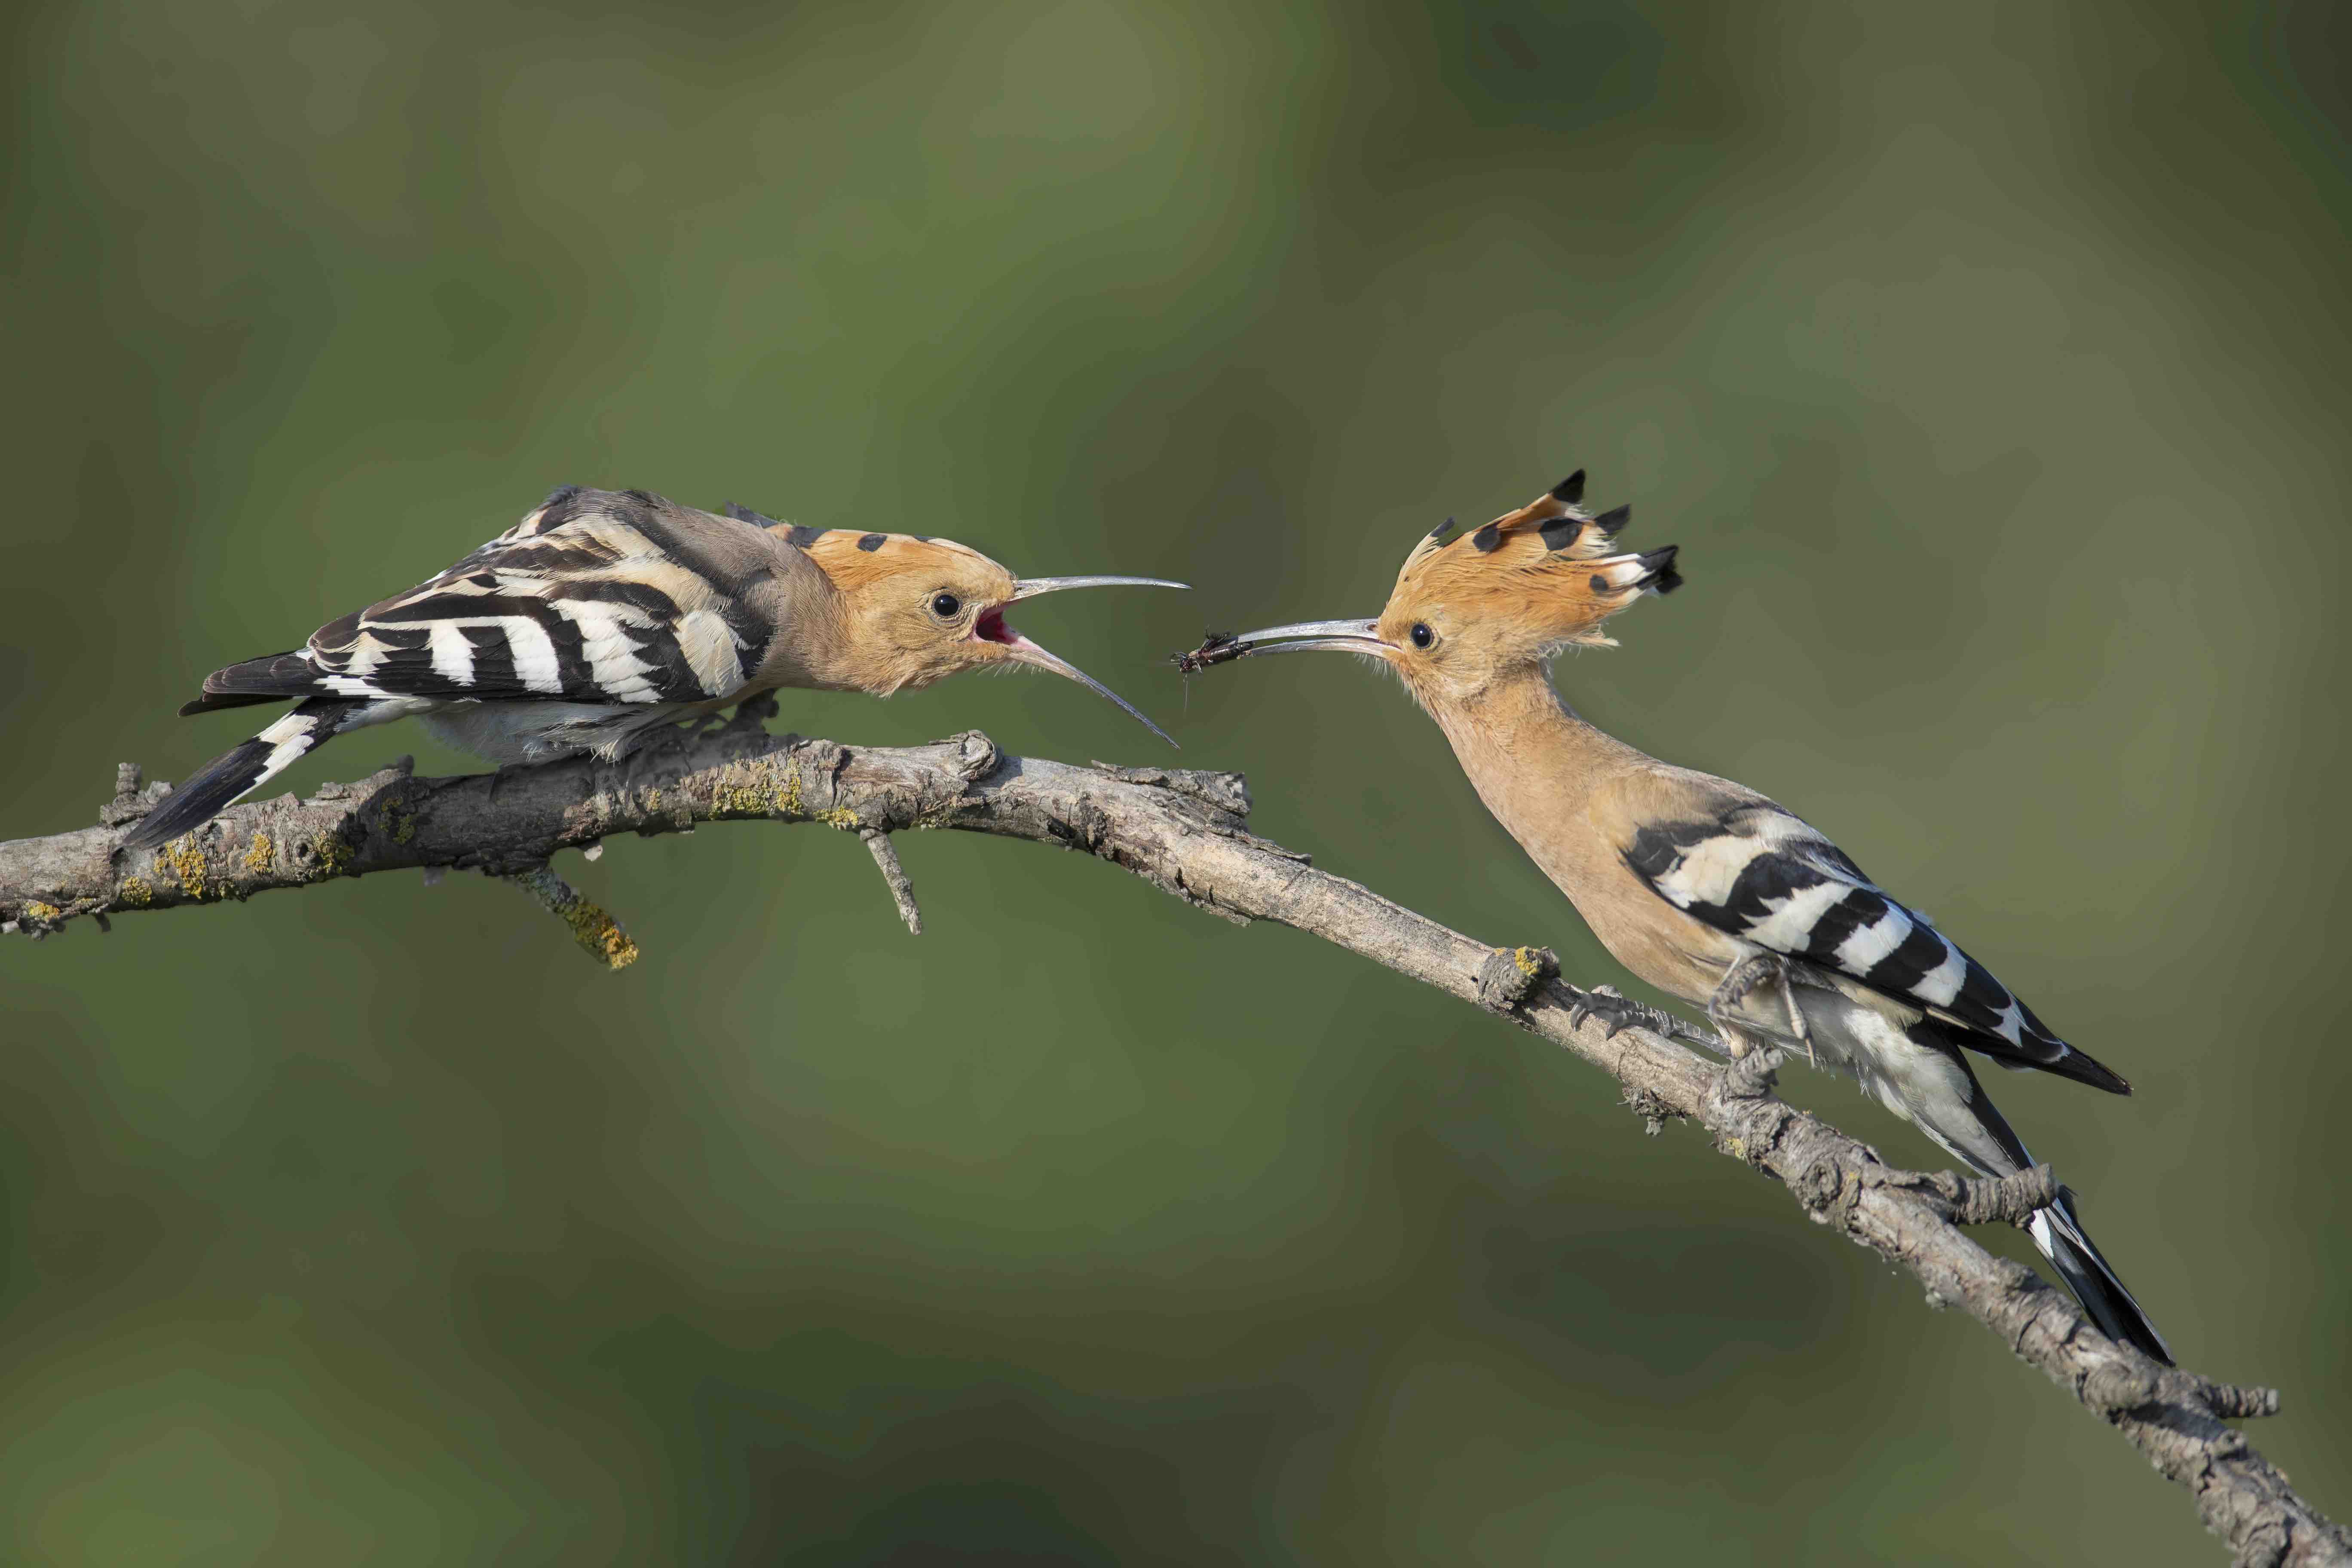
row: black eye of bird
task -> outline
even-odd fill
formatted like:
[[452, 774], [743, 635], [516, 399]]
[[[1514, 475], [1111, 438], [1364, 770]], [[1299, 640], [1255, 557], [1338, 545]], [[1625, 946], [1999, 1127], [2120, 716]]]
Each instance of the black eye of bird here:
[[935, 615], [942, 618], [950, 618], [957, 615], [961, 607], [961, 601], [955, 594], [941, 592], [935, 596], [930, 606]]
[[1435, 639], [1433, 632], [1425, 623], [1416, 623], [1410, 629], [1410, 640], [1416, 648], [1425, 649], [1431, 647]]

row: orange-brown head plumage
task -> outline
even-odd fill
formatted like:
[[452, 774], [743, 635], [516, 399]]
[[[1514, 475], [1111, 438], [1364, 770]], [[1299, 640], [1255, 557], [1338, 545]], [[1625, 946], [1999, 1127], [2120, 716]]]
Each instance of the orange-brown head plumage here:
[[1315, 648], [1356, 652], [1382, 659], [1423, 700], [1466, 698], [1504, 673], [1543, 661], [1570, 646], [1613, 646], [1600, 626], [1644, 595], [1669, 593], [1680, 584], [1674, 545], [1642, 553], [1612, 553], [1614, 538], [1631, 517], [1626, 506], [1595, 517], [1580, 510], [1585, 477], [1581, 469], [1533, 501], [1465, 533], [1449, 521], [1416, 542], [1381, 615], [1370, 620], [1305, 623], [1242, 635], [1239, 644], [1256, 644], [1251, 653]]
[[1008, 569], [967, 546], [941, 538], [842, 530], [799, 530], [801, 548], [821, 567], [840, 595], [859, 688], [880, 695], [923, 688], [949, 675], [1003, 663], [1010, 658], [1010, 644], [988, 633], [1002, 626], [1002, 610], [1016, 597], [1019, 583]]
[[997, 562], [957, 542], [928, 536], [793, 526], [738, 510], [740, 520], [756, 521], [813, 560], [831, 584], [838, 650], [825, 682], [883, 696], [924, 687], [960, 671], [1022, 666], [1045, 669], [1087, 686], [1168, 740], [1148, 718], [1098, 682], [1008, 625], [1004, 612], [1014, 602], [1070, 587], [1121, 585], [1186, 586], [1163, 580], [1102, 576], [1020, 579]]

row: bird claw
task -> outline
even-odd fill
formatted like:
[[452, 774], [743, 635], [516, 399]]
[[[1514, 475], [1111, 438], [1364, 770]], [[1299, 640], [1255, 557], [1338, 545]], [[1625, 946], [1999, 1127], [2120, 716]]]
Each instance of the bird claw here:
[[1752, 953], [1734, 964], [1723, 978], [1707, 1005], [1708, 1017], [1728, 1046], [1730, 1055], [1738, 1059], [1747, 1055], [1758, 1044], [1738, 1026], [1731, 1015], [1749, 995], [1768, 987], [1777, 989], [1785, 1009], [1789, 1037], [1803, 1045], [1810, 1065], [1820, 1067], [1811, 1029], [1797, 998], [1790, 964], [1779, 953]]
[[1690, 1026], [1664, 1011], [1622, 995], [1613, 987], [1606, 984], [1578, 992], [1569, 1009], [1570, 1025], [1580, 1028], [1589, 1017], [1602, 1024], [1605, 1038], [1611, 1038], [1628, 1026], [1639, 1026], [1671, 1039], [1691, 1039], [1694, 1032]]

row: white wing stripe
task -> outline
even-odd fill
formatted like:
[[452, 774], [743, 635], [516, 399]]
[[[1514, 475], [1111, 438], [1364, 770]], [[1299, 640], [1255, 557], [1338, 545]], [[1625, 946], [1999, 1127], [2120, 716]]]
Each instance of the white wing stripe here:
[[526, 689], [551, 695], [560, 695], [562, 689], [557, 656], [550, 634], [535, 621], [524, 616], [502, 616], [492, 622], [504, 631], [519, 679]]
[[1694, 903], [1722, 905], [1728, 900], [1738, 879], [1758, 857], [1771, 852], [1771, 846], [1756, 838], [1726, 834], [1706, 838], [1685, 849], [1676, 863], [1659, 879], [1658, 888], [1671, 902], [1685, 908]]
[[592, 679], [606, 696], [620, 701], [644, 700], [652, 689], [646, 678], [653, 668], [638, 657], [635, 646], [622, 629], [624, 626], [650, 626], [650, 619], [633, 606], [588, 599], [551, 600], [551, 607], [580, 627], [583, 655], [590, 663]]
[[728, 696], [741, 688], [744, 679], [734, 635], [722, 616], [714, 611], [698, 609], [685, 616], [676, 626], [676, 640], [703, 690], [712, 697]]
[[1764, 919], [1748, 923], [1748, 939], [1770, 950], [1786, 953], [1803, 952], [1807, 947], [1812, 928], [1827, 910], [1843, 900], [1852, 889], [1843, 882], [1823, 882], [1796, 890], [1779, 902]]
[[433, 670], [442, 679], [460, 687], [471, 686], [474, 679], [474, 659], [472, 648], [458, 622], [447, 620], [437, 620], [430, 623], [429, 644]]
[[1945, 944], [1946, 957], [1938, 966], [1923, 976], [1910, 990], [1916, 997], [1937, 1006], [1948, 1005], [1957, 998], [1967, 978], [1968, 960], [1947, 941]]
[[1834, 957], [1840, 968], [1855, 976], [1866, 975], [1876, 964], [1899, 947], [1911, 931], [1913, 922], [1902, 909], [1890, 902], [1879, 921], [1854, 931], [1839, 947]]

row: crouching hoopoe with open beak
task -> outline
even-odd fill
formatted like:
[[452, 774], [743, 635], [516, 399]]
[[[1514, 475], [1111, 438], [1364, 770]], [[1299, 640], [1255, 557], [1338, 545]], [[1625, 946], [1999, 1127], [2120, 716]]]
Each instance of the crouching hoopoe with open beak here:
[[[1576, 645], [1612, 646], [1599, 625], [1642, 596], [1677, 586], [1673, 546], [1638, 554], [1611, 553], [1629, 508], [1591, 518], [1580, 510], [1581, 471], [1532, 503], [1463, 535], [1447, 523], [1416, 544], [1377, 619], [1306, 622], [1217, 639], [1193, 665], [1284, 651], [1335, 649], [1385, 662], [1443, 730], [1486, 805], [1570, 900], [1604, 946], [1636, 976], [1706, 1010], [1734, 1055], [1760, 1045], [1781, 1047], [1855, 1077], [1866, 1091], [1980, 1173], [2008, 1175], [2031, 1165], [2025, 1147], [1983, 1091], [1963, 1052], [1974, 1049], [2009, 1068], [2040, 1068], [2117, 1094], [2129, 1092], [2125, 1079], [2052, 1033], [2011, 991], [1920, 915], [1881, 890], [1831, 841], [1778, 805], [1738, 784], [1661, 763], [1586, 723], [1556, 693], [1547, 668], [1553, 655]], [[2167, 1346], [2083, 1229], [2070, 1192], [2032, 1218], [2028, 1230], [2103, 1331], [2168, 1363]], [[1603, 990], [1579, 1003], [1619, 1026], [1633, 1021], [1714, 1046], [1681, 1021]]]
[[655, 730], [784, 687], [859, 690], [883, 697], [965, 670], [1029, 665], [1088, 686], [1167, 740], [1150, 721], [1104, 686], [1013, 629], [1003, 616], [1013, 603], [1059, 589], [1104, 585], [1186, 586], [1156, 579], [1103, 576], [1022, 579], [968, 546], [926, 536], [789, 526], [733, 506], [717, 516], [641, 491], [614, 492], [562, 488], [518, 524], [420, 586], [321, 626], [300, 649], [247, 660], [212, 673], [182, 714], [295, 700], [293, 710], [196, 773], [125, 837], [124, 849], [151, 848], [196, 828], [336, 734], [415, 716], [453, 743], [497, 763], [536, 763], [589, 752], [611, 760]]

